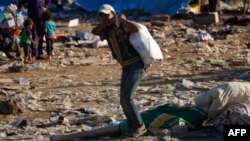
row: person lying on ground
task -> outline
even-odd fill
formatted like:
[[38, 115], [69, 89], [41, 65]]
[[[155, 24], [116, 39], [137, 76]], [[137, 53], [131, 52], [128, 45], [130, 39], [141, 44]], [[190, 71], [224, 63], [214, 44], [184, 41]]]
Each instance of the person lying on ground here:
[[[246, 82], [226, 82], [219, 85], [202, 94], [197, 96], [195, 99], [196, 106], [186, 107], [178, 107], [173, 104], [167, 104], [150, 109], [143, 112], [141, 114], [143, 121], [148, 130], [144, 135], [158, 135], [162, 133], [163, 129], [174, 129], [179, 121], [182, 119], [189, 130], [201, 128], [203, 123], [208, 117], [212, 118], [213, 117], [215, 118], [223, 112], [223, 110], [230, 110], [230, 105], [238, 107], [237, 104], [250, 103], [249, 97], [250, 93], [250, 83]], [[50, 137], [51, 141], [60, 141], [76, 139], [89, 138], [105, 136], [110, 136], [121, 135], [127, 132], [127, 124], [126, 120], [116, 125], [100, 128], [92, 130], [79, 132], [70, 134], [54, 135]], [[244, 120], [250, 117], [245, 114], [238, 114], [240, 121], [237, 121], [237, 123], [246, 123], [242, 120], [241, 116], [247, 116]], [[216, 128], [220, 130], [221, 124], [217, 124], [218, 120], [215, 120], [215, 125], [219, 125]], [[234, 117], [231, 118], [234, 119]]]
[[220, 84], [217, 86], [204, 93], [202, 93], [195, 98], [195, 104], [198, 106], [208, 105], [212, 104], [211, 105], [208, 111], [208, 117], [209, 119], [213, 119], [215, 118], [227, 108], [231, 106], [239, 103], [243, 103], [250, 104], [250, 83], [248, 82], [226, 82], [221, 84]]
[[[184, 128], [191, 130], [200, 128], [205, 120], [207, 119], [207, 115], [206, 112], [208, 108], [208, 106], [198, 107], [193, 106], [185, 107], [178, 107], [177, 105], [173, 104], [165, 104], [145, 111], [141, 113], [141, 116], [144, 123], [147, 129], [147, 132], [143, 135], [158, 135], [162, 134], [164, 129], [168, 129], [172, 130], [178, 128], [179, 124], [179, 122], [183, 121], [185, 123]], [[128, 132], [129, 130], [128, 124], [126, 120], [125, 120], [117, 124], [106, 127], [99, 128], [87, 131], [78, 132], [69, 134], [55, 135], [51, 136], [50, 140], [53, 141], [63, 141], [77, 139], [94, 138], [104, 136], [119, 136], [124, 134]]]

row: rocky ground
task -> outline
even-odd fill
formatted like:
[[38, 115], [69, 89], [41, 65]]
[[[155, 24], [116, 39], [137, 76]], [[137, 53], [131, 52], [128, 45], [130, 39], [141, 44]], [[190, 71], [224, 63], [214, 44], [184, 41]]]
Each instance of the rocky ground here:
[[[93, 41], [89, 39], [77, 41], [73, 40], [65, 42], [57, 41], [55, 45], [55, 54], [52, 60], [36, 60], [30, 64], [24, 64], [20, 62], [12, 61], [1, 61], [0, 74], [0, 105], [2, 110], [0, 112], [0, 140], [48, 140], [50, 135], [87, 130], [93, 128], [107, 126], [108, 123], [121, 121], [125, 118], [119, 104], [119, 88], [121, 68], [112, 58], [107, 46], [97, 47], [93, 47]], [[221, 16], [220, 24], [212, 25], [208, 25], [205, 29], [215, 40], [203, 40], [200, 33], [197, 29], [198, 26], [189, 19], [173, 19], [166, 21], [162, 21], [156, 25], [149, 22], [143, 22], [149, 29], [161, 48], [164, 56], [164, 60], [155, 62], [148, 70], [137, 91], [136, 100], [141, 111], [151, 107], [166, 103], [175, 103], [181, 106], [188, 104], [193, 104], [193, 98], [200, 92], [208, 90], [214, 86], [223, 82], [236, 81], [250, 81], [250, 56], [248, 56], [250, 47], [250, 25], [243, 26], [235, 24], [228, 26], [223, 25], [224, 21], [233, 16], [228, 16]], [[218, 132], [212, 125], [208, 124], [202, 129], [179, 135], [169, 134], [165, 136], [145, 137], [123, 139], [109, 138], [108, 137], [96, 139], [97, 140], [164, 140], [168, 141], [173, 140], [187, 140], [191, 141], [198, 140], [207, 141], [222, 140], [222, 134]], [[58, 25], [57, 32], [65, 35], [74, 36], [76, 31], [86, 32], [91, 37], [90, 31], [95, 26], [94, 22], [80, 20], [79, 26], [69, 28], [66, 21], [59, 20], [56, 25]]]

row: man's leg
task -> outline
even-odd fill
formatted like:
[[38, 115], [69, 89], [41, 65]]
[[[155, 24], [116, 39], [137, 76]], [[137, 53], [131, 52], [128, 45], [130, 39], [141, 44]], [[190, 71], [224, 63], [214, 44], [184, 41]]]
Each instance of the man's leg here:
[[123, 70], [121, 81], [121, 87], [120, 102], [123, 109], [125, 115], [127, 119], [129, 127], [132, 129], [130, 130], [135, 130], [143, 125], [143, 123], [140, 114], [137, 109], [134, 101], [133, 98], [135, 92], [137, 87], [139, 84], [144, 74], [143, 64], [142, 62], [138, 62], [133, 64], [132, 65], [125, 68]]

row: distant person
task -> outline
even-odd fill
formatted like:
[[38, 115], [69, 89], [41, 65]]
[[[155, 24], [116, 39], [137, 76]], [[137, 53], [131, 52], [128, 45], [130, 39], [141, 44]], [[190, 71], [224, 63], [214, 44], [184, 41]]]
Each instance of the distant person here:
[[106, 39], [113, 56], [122, 67], [122, 71], [120, 89], [120, 103], [123, 109], [125, 115], [128, 122], [129, 132], [126, 133], [126, 136], [131, 137], [137, 137], [142, 135], [146, 132], [146, 128], [138, 111], [134, 102], [133, 97], [135, 93], [136, 89], [144, 75], [145, 71], [144, 68], [144, 64], [141, 58], [137, 52], [133, 47], [129, 41], [129, 36], [130, 38], [131, 33], [135, 33], [139, 31], [138, 27], [126, 19], [124, 15], [118, 17], [115, 12], [114, 8], [110, 5], [104, 3], [100, 8], [98, 12], [101, 20], [100, 23], [91, 31], [95, 35], [99, 35], [102, 40]]
[[220, 0], [209, 0], [209, 11], [212, 12], [220, 12]]
[[65, 9], [63, 9], [64, 5], [68, 6], [72, 4], [74, 0], [52, 0], [52, 4], [53, 2], [56, 6], [56, 10], [57, 12], [61, 12]]
[[[8, 4], [4, 9], [2, 13], [0, 24], [1, 24], [0, 27], [1, 33], [5, 41], [7, 41], [9, 38], [9, 41], [4, 43], [4, 45], [6, 49], [8, 55], [7, 56], [11, 59], [17, 60], [21, 60], [21, 53], [20, 49], [18, 35], [19, 37], [19, 29], [20, 23], [17, 22], [17, 6], [13, 4]], [[16, 54], [15, 57], [10, 54], [10, 51], [12, 51], [14, 50]], [[8, 22], [12, 23], [14, 24], [9, 24]]]
[[201, 0], [201, 12], [204, 13], [215, 12], [219, 12], [220, 10], [220, 0]]
[[32, 35], [32, 34], [31, 30], [33, 26], [33, 22], [32, 19], [29, 18], [24, 21], [24, 27], [21, 31], [20, 38], [21, 47], [22, 45], [24, 52], [24, 63], [30, 63], [32, 60], [32, 48], [31, 46], [37, 43], [33, 40]]
[[48, 9], [49, 3], [50, 5], [51, 0], [19, 0], [18, 3], [18, 7], [21, 9], [27, 8], [28, 12], [28, 17], [32, 19], [34, 23], [32, 30], [32, 32], [33, 40], [38, 44], [34, 44], [32, 53], [35, 58], [36, 56], [36, 59], [44, 59], [42, 55], [43, 55], [43, 39], [44, 33], [43, 26], [44, 20], [43, 15]]
[[201, 0], [201, 5], [200, 3], [201, 7], [201, 13], [208, 13], [209, 11], [209, 0]]
[[48, 12], [45, 12], [44, 17], [45, 18], [44, 29], [46, 40], [46, 49], [48, 57], [46, 58], [50, 60], [52, 55], [54, 54], [53, 51], [54, 47], [53, 46], [54, 41], [56, 37], [55, 34], [56, 27], [56, 23], [52, 21], [52, 13], [50, 11], [46, 11]]

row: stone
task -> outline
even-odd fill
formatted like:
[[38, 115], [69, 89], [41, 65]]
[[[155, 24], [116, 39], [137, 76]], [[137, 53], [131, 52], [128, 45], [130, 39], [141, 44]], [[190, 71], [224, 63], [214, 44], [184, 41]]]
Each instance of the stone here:
[[17, 101], [16, 100], [8, 99], [10, 100], [0, 101], [0, 108], [1, 106], [0, 110], [0, 114], [9, 115], [9, 114], [13, 114], [22, 113], [23, 112], [23, 108], [21, 104]]

